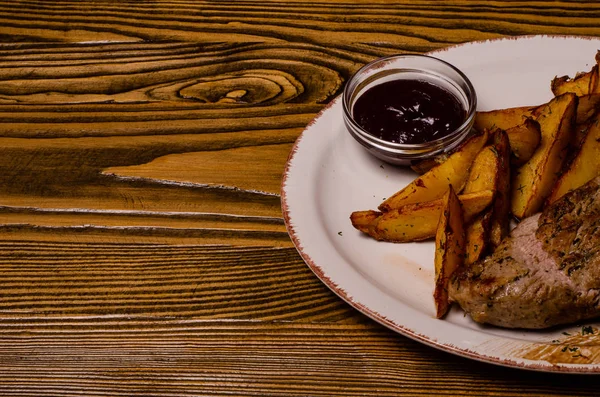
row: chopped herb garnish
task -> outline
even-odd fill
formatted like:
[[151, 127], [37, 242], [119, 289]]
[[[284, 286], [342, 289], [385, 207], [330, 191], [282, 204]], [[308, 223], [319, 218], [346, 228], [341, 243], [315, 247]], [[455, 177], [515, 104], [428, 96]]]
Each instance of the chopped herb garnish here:
[[593, 334], [594, 334], [594, 330], [592, 326], [583, 326], [582, 329], [582, 335]]
[[339, 231], [337, 234], [340, 236], [344, 235], [343, 234], [342, 231]]

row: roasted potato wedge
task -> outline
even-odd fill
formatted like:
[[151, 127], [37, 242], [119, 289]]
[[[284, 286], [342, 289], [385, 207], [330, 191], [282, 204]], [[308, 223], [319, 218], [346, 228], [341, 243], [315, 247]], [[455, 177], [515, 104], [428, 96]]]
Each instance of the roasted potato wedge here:
[[580, 95], [577, 109], [577, 113], [576, 124], [584, 124], [594, 116], [600, 109], [600, 93], [592, 93], [592, 94], [581, 96]]
[[[510, 148], [512, 153], [511, 162], [512, 166], [520, 166], [529, 160], [538, 147], [541, 140], [541, 134], [539, 124], [533, 118], [527, 118], [520, 124], [507, 129], [506, 130], [510, 144]], [[425, 173], [434, 167], [442, 163], [448, 159], [449, 154], [442, 154], [433, 158], [417, 162], [411, 165], [412, 170], [421, 175]], [[600, 106], [600, 95], [598, 105]]]
[[587, 122], [600, 108], [600, 85], [599, 83], [600, 71], [598, 63], [600, 62], [600, 50], [596, 55], [596, 63], [589, 72], [579, 72], [573, 79], [568, 76], [556, 77], [551, 81], [551, 89], [555, 96], [558, 96], [571, 91], [579, 97], [579, 101], [577, 111], [577, 124], [582, 124]]
[[511, 162], [514, 166], [518, 166], [527, 162], [538, 148], [541, 141], [541, 132], [538, 122], [528, 117], [521, 125], [506, 129], [506, 133], [510, 144], [510, 149], [512, 153]]
[[490, 250], [490, 241], [489, 237], [491, 230], [492, 209], [488, 209], [477, 216], [467, 226], [465, 234], [465, 266], [469, 266], [484, 257]]
[[501, 109], [489, 111], [477, 112], [475, 118], [474, 125], [474, 129], [480, 132], [486, 130], [501, 129], [506, 130], [524, 123], [526, 119], [531, 118], [533, 113], [538, 106], [525, 106], [523, 107], [517, 107]]
[[[482, 149], [475, 159], [471, 167], [468, 179], [463, 190], [464, 194], [485, 190], [490, 190], [494, 192], [494, 198], [497, 194], [496, 188], [500, 164], [498, 154], [491, 144]], [[491, 229], [491, 222], [492, 208], [490, 207], [471, 220], [466, 227], [465, 234], [465, 265], [468, 266], [480, 259], [488, 250], [489, 246], [489, 237]]]
[[509, 233], [511, 205], [511, 154], [510, 143], [507, 132], [500, 130], [495, 130], [492, 136], [492, 147], [497, 157], [497, 171], [494, 189], [496, 193], [493, 204], [489, 239], [490, 237], [491, 247], [494, 250]]
[[554, 95], [557, 96], [561, 95], [567, 92], [575, 93], [577, 96], [581, 96], [589, 94], [593, 92], [597, 84], [598, 72], [598, 66], [597, 64], [588, 72], [578, 73], [573, 79], [568, 76], [555, 77], [551, 82], [551, 89]]
[[442, 210], [437, 228], [435, 241], [436, 245], [434, 264], [435, 264], [435, 278], [434, 299], [436, 310], [436, 317], [441, 318], [447, 313], [450, 307], [448, 296], [448, 286], [450, 278], [454, 271], [463, 265], [465, 250], [465, 236], [463, 214], [461, 204], [452, 187], [451, 186], [443, 198]]
[[[488, 248], [495, 248], [508, 233], [509, 228], [510, 200], [510, 145], [506, 132], [497, 128], [490, 135], [491, 144], [487, 146], [478, 154], [471, 168], [469, 177], [462, 194], [485, 190], [491, 190], [495, 193], [492, 208], [488, 209], [489, 214], [481, 214], [467, 227], [467, 242], [466, 249], [471, 259], [476, 259], [487, 252]], [[477, 258], [474, 257], [477, 252]]]
[[422, 160], [415, 162], [410, 166], [413, 171], [420, 175], [424, 174], [436, 166], [437, 166], [444, 162], [448, 159], [449, 155], [448, 153], [443, 153], [428, 159]]
[[585, 138], [577, 153], [565, 172], [559, 178], [554, 186], [551, 194], [548, 199], [548, 203], [552, 203], [568, 192], [577, 188], [583, 185], [600, 174], [600, 115], [597, 115], [590, 125]]
[[572, 93], [566, 93], [552, 99], [539, 113], [537, 120], [540, 125], [542, 137], [540, 146], [529, 161], [517, 169], [512, 183], [511, 194], [511, 209], [514, 216], [521, 219], [532, 215], [540, 209], [552, 190], [563, 164], [575, 124], [575, 120], [578, 97]]
[[472, 193], [484, 190], [495, 190], [496, 186], [496, 182], [499, 166], [498, 155], [495, 149], [492, 145], [488, 145], [480, 151], [474, 160], [469, 172], [469, 175], [463, 191], [464, 194]]
[[[357, 211], [351, 215], [351, 220], [354, 227], [359, 230], [378, 240], [398, 243], [419, 241], [434, 238], [440, 215], [443, 210], [444, 200], [440, 198], [430, 202], [411, 204], [383, 213], [378, 213], [374, 211]], [[463, 209], [465, 220], [469, 221], [487, 208], [491, 206], [494, 195], [493, 190], [486, 190], [458, 196]]]
[[369, 234], [370, 230], [379, 219], [382, 214], [381, 212], [372, 210], [367, 210], [365, 211], [356, 211], [351, 214], [350, 219], [353, 226], [357, 229], [365, 233]]
[[462, 145], [445, 161], [414, 180], [404, 188], [394, 194], [378, 206], [379, 210], [385, 212], [408, 204], [428, 202], [442, 197], [448, 189], [449, 185], [452, 185], [455, 191], [461, 191], [467, 179], [470, 166], [477, 154], [484, 146], [488, 139], [488, 133], [485, 131], [482, 133], [471, 137]]

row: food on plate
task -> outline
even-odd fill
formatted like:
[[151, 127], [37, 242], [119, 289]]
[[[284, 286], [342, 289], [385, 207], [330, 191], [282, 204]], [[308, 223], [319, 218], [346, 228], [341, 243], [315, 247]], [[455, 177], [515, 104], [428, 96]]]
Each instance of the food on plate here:
[[565, 172], [561, 175], [556, 183], [548, 200], [549, 203], [553, 203], [566, 193], [583, 185], [588, 181], [600, 175], [600, 116], [596, 116], [590, 124], [583, 142]]
[[[539, 146], [541, 139], [541, 134], [539, 124], [532, 118], [527, 118], [522, 123], [505, 129], [510, 144], [511, 156], [511, 163], [515, 166], [521, 165], [528, 161]], [[451, 153], [443, 153], [434, 157], [419, 161], [411, 165], [411, 169], [421, 176], [432, 168], [446, 161]], [[486, 130], [493, 130], [498, 128], [494, 127]]]
[[523, 124], [527, 119], [532, 117], [532, 114], [538, 106], [524, 106], [522, 107], [517, 107], [493, 110], [489, 111], [478, 111], [476, 114], [473, 128], [478, 131], [489, 130], [496, 129], [496, 128], [505, 130]]
[[435, 262], [435, 277], [434, 300], [436, 308], [436, 315], [439, 319], [446, 314], [450, 306], [448, 295], [448, 286], [451, 276], [458, 268], [462, 266], [464, 255], [464, 246], [465, 238], [463, 214], [462, 206], [455, 193], [451, 185], [443, 198], [442, 214], [439, 218], [439, 223], [437, 227], [435, 239], [436, 246], [434, 264]]
[[539, 123], [531, 118], [527, 118], [523, 123], [506, 129], [505, 131], [510, 144], [511, 156], [511, 163], [516, 166], [519, 166], [527, 162], [533, 155], [539, 146], [541, 139], [541, 133]]
[[487, 209], [470, 222], [466, 224], [465, 237], [465, 250], [464, 265], [468, 266], [484, 257], [490, 249], [490, 241], [489, 237], [491, 229], [491, 221], [492, 213], [491, 209]]
[[477, 131], [500, 129], [505, 130], [509, 139], [513, 157], [512, 162], [516, 165], [521, 165], [529, 160], [540, 144], [541, 138], [541, 134], [539, 124], [534, 118], [535, 112], [540, 106], [529, 106], [525, 107], [520, 107], [501, 109], [485, 112], [477, 112], [474, 127]]
[[469, 267], [460, 267], [452, 276], [449, 288], [450, 300], [456, 302], [476, 321], [504, 327], [539, 329], [600, 316], [600, 234], [598, 230], [600, 223], [600, 176], [583, 186], [566, 194], [542, 212], [523, 220], [491, 255]]
[[471, 167], [469, 177], [462, 193], [467, 194], [475, 191], [490, 190], [494, 191], [494, 199], [492, 205], [473, 219], [466, 227], [466, 251], [465, 264], [468, 265], [478, 260], [495, 248], [508, 233], [510, 214], [510, 148], [506, 132], [498, 129], [490, 133], [490, 143], [478, 154]]
[[[494, 196], [498, 194], [496, 190], [500, 168], [499, 154], [494, 145], [486, 145], [479, 153], [476, 157], [470, 169], [469, 175], [463, 191], [466, 194], [483, 190], [490, 190], [494, 192]], [[491, 206], [480, 213], [471, 221], [467, 220], [465, 235], [466, 240], [465, 247], [465, 264], [467, 265], [481, 258], [489, 248], [489, 237], [491, 229], [492, 210]]]
[[503, 238], [507, 236], [509, 231], [510, 214], [511, 208], [510, 198], [511, 190], [510, 143], [507, 134], [502, 130], [496, 130], [492, 135], [492, 147], [497, 157], [496, 176], [494, 181], [496, 194], [491, 209], [492, 213], [490, 234], [489, 235], [491, 246], [494, 248], [498, 246]]
[[425, 202], [437, 199], [443, 196], [448, 189], [448, 185], [452, 185], [456, 191], [461, 191], [467, 179], [470, 166], [476, 156], [486, 143], [488, 136], [487, 132], [472, 136], [453, 153], [449, 156], [447, 160], [414, 180], [404, 188], [394, 194], [379, 205], [379, 210], [385, 212], [408, 204]]
[[[437, 318], [444, 317], [453, 301], [457, 302], [474, 320], [504, 327], [542, 328], [600, 316], [600, 205], [600, 78], [598, 62], [589, 72], [578, 74], [575, 78], [561, 77], [553, 80], [551, 86], [554, 97], [544, 104], [508, 108], [476, 113], [473, 135], [455, 150], [412, 164], [411, 168], [418, 174], [412, 182], [379, 205], [379, 211], [355, 211], [351, 216], [353, 227], [377, 240], [400, 243], [435, 238], [435, 266], [434, 301]], [[521, 222], [509, 235], [510, 218]], [[600, 62], [600, 50], [596, 57]]]
[[418, 174], [421, 175], [427, 172], [434, 167], [446, 161], [451, 153], [444, 152], [432, 157], [422, 160], [414, 161], [410, 166], [411, 169]]
[[[551, 89], [554, 95], [557, 96], [561, 95], [567, 92], [572, 92], [579, 96], [581, 96], [596, 92], [598, 88], [598, 74], [599, 70], [597, 62], [590, 71], [577, 73], [572, 79], [568, 76], [555, 77], [551, 83]], [[598, 62], [599, 56], [597, 52], [596, 57], [596, 61]]]
[[471, 193], [483, 190], [495, 190], [496, 186], [496, 181], [500, 167], [499, 154], [494, 145], [487, 145], [479, 152], [471, 164], [466, 182], [463, 191], [465, 193]]
[[517, 169], [512, 183], [511, 194], [511, 210], [513, 215], [520, 219], [528, 217], [539, 211], [547, 197], [549, 196], [561, 170], [574, 129], [575, 117], [578, 97], [572, 93], [566, 93], [552, 99], [545, 105], [536, 110], [536, 118], [539, 124], [542, 135], [542, 139], [539, 147], [529, 161]]
[[593, 117], [598, 110], [600, 110], [600, 93], [595, 93], [579, 96], [579, 101], [577, 111], [576, 123], [579, 125], [586, 123], [589, 119]]
[[[421, 241], [434, 237], [440, 216], [443, 211], [444, 199], [440, 198], [435, 200], [422, 203], [408, 204], [399, 208], [384, 212], [370, 210], [353, 212], [350, 218], [354, 227], [377, 240], [392, 242], [406, 242]], [[484, 190], [468, 194], [460, 195], [458, 198], [464, 211], [464, 217], [468, 222], [492, 204], [495, 193], [491, 190]]]

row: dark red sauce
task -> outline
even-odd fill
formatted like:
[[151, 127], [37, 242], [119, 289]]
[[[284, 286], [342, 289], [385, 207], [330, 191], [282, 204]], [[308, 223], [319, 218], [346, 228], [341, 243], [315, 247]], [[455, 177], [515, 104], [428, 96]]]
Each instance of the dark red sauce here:
[[461, 125], [465, 121], [466, 111], [458, 98], [447, 90], [424, 80], [404, 80], [400, 79], [386, 82], [372, 87], [359, 97], [352, 110], [354, 120], [366, 131], [371, 135], [389, 142], [412, 144], [429, 142], [444, 137]]

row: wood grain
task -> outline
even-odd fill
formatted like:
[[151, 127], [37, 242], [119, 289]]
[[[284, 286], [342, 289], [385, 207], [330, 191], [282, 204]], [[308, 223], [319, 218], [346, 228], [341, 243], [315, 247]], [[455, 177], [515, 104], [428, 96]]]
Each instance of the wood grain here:
[[341, 304], [325, 287], [320, 284], [298, 256], [294, 248], [247, 247], [241, 248], [219, 245], [183, 245], [185, 237], [176, 244], [105, 243], [7, 242], [0, 246], [1, 255], [12, 259], [0, 261], [0, 311], [3, 320], [18, 319], [26, 322], [43, 320], [60, 322], [67, 319], [96, 318], [101, 325], [106, 317], [112, 321], [128, 321], [135, 318], [168, 318], [204, 320], [217, 319], [244, 319], [256, 321], [291, 320], [306, 322], [333, 321], [356, 321], [356, 315], [348, 306]]
[[164, 40], [198, 42], [277, 42], [302, 42], [331, 47], [360, 49], [377, 53], [383, 47], [422, 52], [450, 44], [497, 37], [503, 35], [536, 34], [572, 34], [599, 35], [600, 31], [597, 21], [599, 6], [591, 2], [501, 1], [385, 1], [353, 2], [334, 0], [311, 3], [298, 0], [287, 2], [271, 1], [220, 2], [154, 1], [150, 3], [120, 3], [105, 1], [58, 1], [50, 4], [38, 1], [20, 1], [18, 7], [6, 1], [0, 4], [0, 33], [7, 39], [18, 37], [22, 41], [33, 40], [78, 42], [99, 40], [124, 42]]
[[292, 246], [281, 215], [279, 188], [289, 149], [305, 127], [341, 90], [352, 73], [374, 58], [395, 53], [424, 52], [468, 41], [524, 34], [565, 34], [600, 35], [600, 3], [561, 1], [299, 1], [55, 1], [0, 1], [0, 394], [8, 396], [154, 396], [241, 395], [300, 396], [309, 395], [588, 396], [597, 395], [596, 379], [539, 374], [486, 365], [444, 353], [396, 334], [371, 321], [335, 296], [313, 275]]
[[[330, 58], [327, 67], [308, 63], [302, 58], [312, 54], [317, 58], [322, 49], [303, 45], [300, 57], [291, 49], [261, 45], [176, 46], [165, 44], [164, 58], [173, 57], [173, 63], [164, 60], [163, 70], [152, 73], [149, 69], [157, 67], [153, 58], [157, 45], [133, 45], [123, 54], [123, 44], [90, 44], [84, 46], [89, 63], [84, 69], [69, 63], [82, 48], [67, 45], [58, 53], [41, 46], [32, 53], [20, 55], [25, 65], [41, 57], [48, 63], [63, 63], [57, 69], [37, 67], [25, 77], [12, 75], [14, 68], [0, 61], [0, 97], [5, 101], [0, 107], [0, 204], [0, 222], [11, 226], [10, 235], [32, 227], [38, 237], [45, 229], [68, 234], [76, 227], [78, 235], [93, 234], [92, 239], [103, 238], [107, 227], [131, 229], [131, 233], [119, 232], [141, 236], [140, 229], [155, 228], [149, 233], [167, 238], [170, 230], [176, 239], [187, 229], [186, 238], [213, 244], [229, 237], [228, 243], [263, 245], [270, 230], [270, 244], [290, 246], [281, 219], [279, 191], [283, 169], [292, 144], [303, 128], [332, 96], [338, 93], [345, 76], [359, 66], [359, 62]], [[114, 50], [112, 73], [93, 66]], [[137, 62], [130, 63], [131, 52], [137, 52]], [[257, 58], [259, 50], [269, 62]], [[172, 46], [176, 48], [176, 55], [168, 53]], [[213, 62], [219, 56], [229, 61]]]
[[172, 395], [183, 396], [214, 395], [329, 396], [333, 395], [360, 396], [367, 394], [382, 396], [412, 395], [475, 396], [578, 396], [593, 395], [597, 390], [597, 380], [593, 377], [552, 376], [497, 367], [438, 352], [372, 324], [356, 325], [275, 323], [268, 325], [252, 321], [212, 321], [209, 326], [201, 321], [164, 320], [159, 324], [142, 320], [124, 323], [107, 321], [103, 329], [80, 320], [60, 330], [41, 324], [30, 324], [28, 333], [20, 333], [8, 326], [0, 327], [0, 390], [23, 396], [55, 395], [68, 396], [95, 395], [138, 396]]

